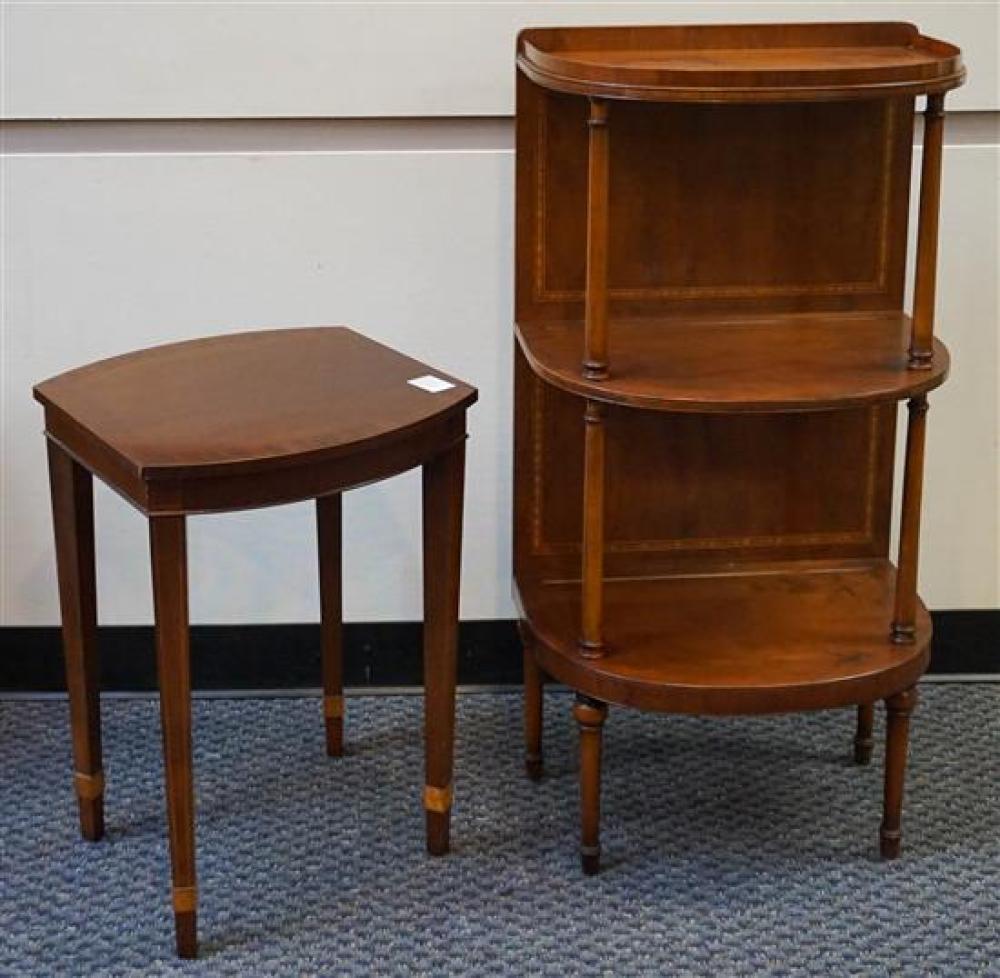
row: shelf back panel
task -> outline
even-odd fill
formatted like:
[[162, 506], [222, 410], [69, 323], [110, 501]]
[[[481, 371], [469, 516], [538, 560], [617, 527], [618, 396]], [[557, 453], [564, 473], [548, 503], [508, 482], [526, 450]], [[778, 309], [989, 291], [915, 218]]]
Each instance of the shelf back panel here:
[[[672, 414], [609, 406], [606, 415], [606, 573], [611, 577], [698, 571], [729, 562], [840, 559], [885, 557], [888, 549], [896, 410], [893, 404], [847, 410], [771, 415]], [[516, 354], [515, 489], [515, 557], [518, 571], [545, 578], [578, 577], [580, 561], [584, 424], [582, 399], [550, 386], [534, 375], [519, 349]]]
[[[743, 105], [610, 102], [610, 344], [614, 371], [615, 320], [657, 318], [667, 330], [673, 318], [685, 315], [902, 310], [905, 269], [914, 100], [897, 98], [835, 102]], [[745, 563], [884, 558], [889, 548], [896, 405], [765, 415], [682, 415], [614, 407], [607, 408], [606, 577], [722, 572]], [[518, 74], [515, 316], [520, 321], [578, 321], [583, 334], [588, 136], [586, 98], [543, 90]], [[579, 577], [585, 402], [540, 381], [518, 349], [515, 359], [515, 573], [545, 579]]]
[[[902, 305], [914, 100], [901, 98], [836, 102], [745, 105], [610, 103], [610, 317], [657, 316], [691, 310], [733, 312], [899, 309]], [[542, 90], [519, 73], [517, 139], [517, 319], [582, 319], [586, 252], [587, 98]]]

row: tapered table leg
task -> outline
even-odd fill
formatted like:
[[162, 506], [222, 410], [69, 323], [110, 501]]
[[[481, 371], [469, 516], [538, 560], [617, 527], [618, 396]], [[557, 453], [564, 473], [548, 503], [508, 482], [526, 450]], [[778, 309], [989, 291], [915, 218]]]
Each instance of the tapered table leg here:
[[880, 834], [880, 848], [882, 859], [894, 859], [899, 855], [901, 846], [901, 820], [905, 773], [908, 751], [910, 717], [917, 704], [917, 688], [913, 687], [889, 697], [886, 701], [887, 721], [884, 786], [884, 811]]
[[535, 657], [534, 639], [527, 636], [526, 628], [523, 644], [524, 705], [525, 765], [528, 777], [536, 781], [541, 779], [543, 771], [543, 760], [542, 743], [544, 710], [543, 705], [543, 674]]
[[600, 806], [603, 726], [607, 715], [607, 705], [578, 693], [573, 710], [579, 728], [581, 819], [581, 859], [583, 872], [587, 875], [595, 875], [600, 869]]
[[857, 724], [854, 742], [854, 761], [860, 765], [866, 765], [870, 763], [874, 744], [873, 736], [874, 722], [874, 704], [860, 704], [857, 709]]
[[103, 777], [99, 691], [99, 664], [96, 627], [96, 591], [92, 475], [50, 440], [48, 450], [51, 497], [55, 538], [64, 652], [75, 770], [75, 789], [77, 794], [81, 835], [95, 842], [104, 835]]
[[423, 469], [424, 660], [426, 765], [424, 799], [428, 851], [436, 855], [447, 853], [450, 842], [450, 818], [453, 795], [453, 750], [463, 503], [465, 444], [461, 441], [444, 453], [425, 463]]
[[327, 755], [335, 757], [342, 757], [344, 716], [342, 642], [342, 498], [340, 493], [316, 499], [320, 581], [322, 674], [324, 695], [323, 700]]
[[190, 959], [197, 955], [197, 895], [195, 865], [194, 800], [192, 761], [190, 664], [185, 521], [184, 516], [162, 516], [150, 518], [150, 531], [156, 638], [171, 866], [177, 955]]

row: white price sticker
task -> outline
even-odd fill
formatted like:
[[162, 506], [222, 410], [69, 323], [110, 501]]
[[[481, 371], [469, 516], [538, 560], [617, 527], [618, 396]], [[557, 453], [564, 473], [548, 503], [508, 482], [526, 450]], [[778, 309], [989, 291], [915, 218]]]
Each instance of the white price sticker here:
[[431, 393], [439, 393], [445, 391], [454, 387], [454, 384], [441, 378], [429, 374], [408, 380], [407, 383], [413, 386]]

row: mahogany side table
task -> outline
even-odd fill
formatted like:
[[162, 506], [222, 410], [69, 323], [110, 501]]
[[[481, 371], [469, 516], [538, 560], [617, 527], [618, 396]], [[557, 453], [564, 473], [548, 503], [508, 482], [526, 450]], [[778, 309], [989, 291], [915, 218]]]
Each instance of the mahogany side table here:
[[426, 768], [424, 799], [428, 851], [442, 855], [449, 849], [466, 410], [478, 397], [475, 389], [341, 326], [250, 332], [171, 344], [105, 360], [51, 378], [35, 387], [34, 396], [44, 405], [63, 633], [81, 832], [89, 841], [102, 838], [104, 784], [100, 730], [92, 478], [95, 474], [148, 517], [177, 953], [186, 958], [197, 954], [194, 818], [186, 549], [186, 516], [315, 499], [318, 525], [322, 661], [327, 753], [341, 755], [343, 720], [341, 623], [341, 492], [423, 466], [424, 653]]

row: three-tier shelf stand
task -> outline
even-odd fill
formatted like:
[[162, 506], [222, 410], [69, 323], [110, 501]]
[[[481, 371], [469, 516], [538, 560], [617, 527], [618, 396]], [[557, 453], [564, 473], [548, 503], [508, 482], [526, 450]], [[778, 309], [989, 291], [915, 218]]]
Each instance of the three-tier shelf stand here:
[[[887, 721], [882, 856], [897, 856], [909, 719], [929, 656], [930, 619], [915, 592], [927, 394], [946, 379], [949, 354], [933, 333], [944, 93], [964, 81], [959, 50], [902, 23], [530, 29], [518, 38], [515, 431], [515, 585], [525, 642], [527, 768], [541, 776], [542, 684], [546, 674], [574, 688], [580, 735], [582, 861], [588, 873], [598, 871], [601, 734], [609, 703], [657, 711], [702, 714], [752, 714], [859, 705], [854, 757], [864, 764], [872, 752], [873, 703], [885, 700]], [[917, 97], [926, 96], [912, 317], [903, 312], [912, 147]], [[889, 556], [896, 415], [899, 401], [909, 404], [898, 565]]]

